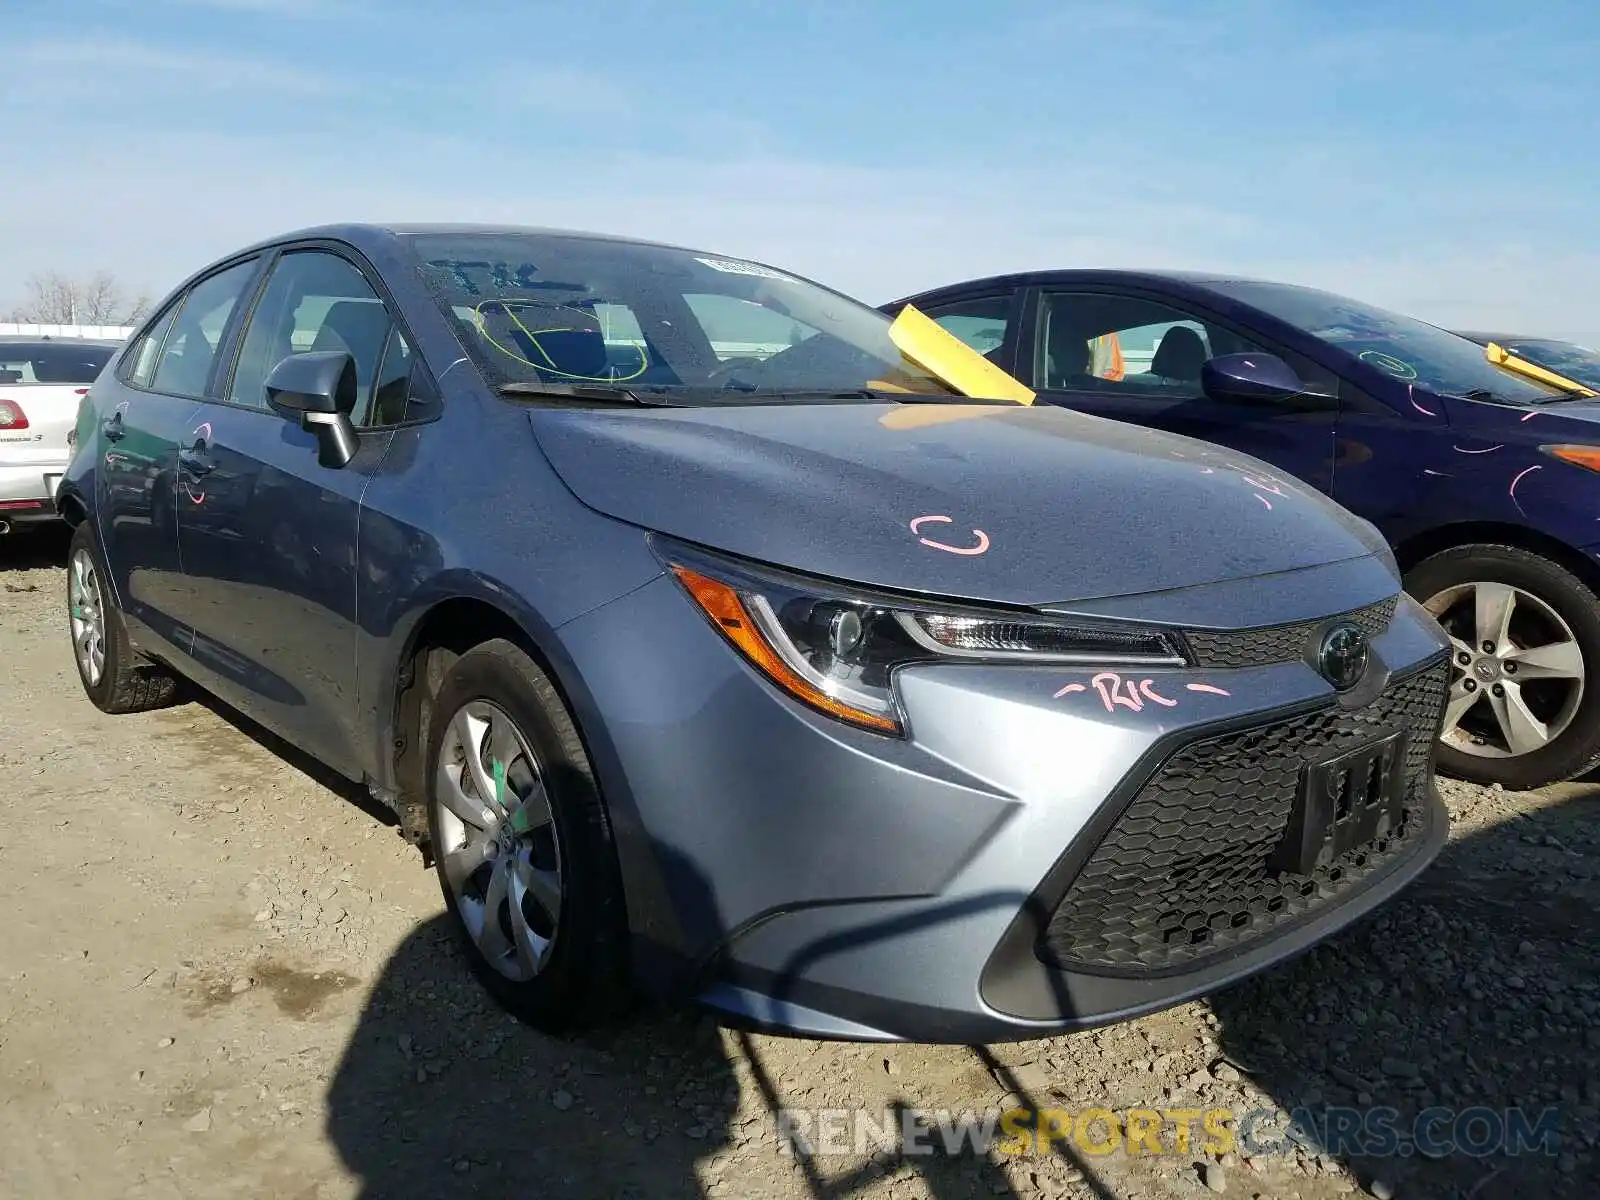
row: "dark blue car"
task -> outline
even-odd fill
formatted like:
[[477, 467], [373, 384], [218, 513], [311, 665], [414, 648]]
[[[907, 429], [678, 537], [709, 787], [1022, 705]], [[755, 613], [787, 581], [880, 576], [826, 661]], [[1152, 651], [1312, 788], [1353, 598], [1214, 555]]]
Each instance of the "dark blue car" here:
[[1280, 283], [1179, 272], [1063, 270], [997, 276], [945, 286], [881, 306], [891, 315], [911, 303], [1052, 402], [1091, 414], [1189, 435], [1259, 457], [1321, 490], [1379, 528], [1393, 546], [1410, 591], [1440, 620], [1455, 641], [1456, 674], [1437, 761], [1449, 775], [1521, 789], [1573, 777], [1600, 763], [1600, 689], [1586, 688], [1588, 670], [1600, 661], [1600, 403], [1534, 382], [1488, 363], [1482, 347], [1433, 325], [1328, 292]]

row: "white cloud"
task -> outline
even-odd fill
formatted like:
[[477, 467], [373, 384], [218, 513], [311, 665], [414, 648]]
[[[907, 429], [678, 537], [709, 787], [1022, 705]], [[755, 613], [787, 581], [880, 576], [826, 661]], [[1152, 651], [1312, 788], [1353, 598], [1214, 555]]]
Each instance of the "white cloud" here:
[[74, 107], [82, 107], [86, 99], [103, 101], [109, 98], [139, 100], [207, 92], [268, 91], [299, 97], [332, 94], [345, 89], [339, 80], [279, 62], [220, 51], [171, 49], [130, 38], [95, 34], [74, 38], [58, 37], [19, 42], [12, 47], [4, 87], [9, 99], [45, 110], [61, 108], [64, 78], [72, 80], [69, 96]]
[[467, 81], [411, 79], [405, 84], [413, 100], [424, 96], [441, 111], [470, 111], [481, 114], [485, 131], [504, 129], [509, 123], [525, 122], [520, 131], [530, 146], [537, 145], [541, 131], [538, 121], [539, 114], [581, 115], [597, 120], [635, 116], [639, 102], [627, 88], [606, 75], [580, 67], [531, 61], [475, 61]]
[[[186, 126], [209, 129], [263, 112], [247, 98], [242, 109], [218, 110], [190, 102], [206, 97], [260, 93], [270, 95], [273, 107], [265, 112], [285, 122], [300, 120], [318, 128], [357, 129], [362, 111], [377, 117], [400, 95], [415, 109], [444, 114], [470, 113], [485, 132], [555, 113], [610, 121], [635, 115], [639, 104], [627, 88], [604, 74], [568, 64], [486, 59], [475, 62], [465, 78], [418, 71], [401, 79], [375, 79], [348, 72], [318, 70], [271, 57], [191, 44], [181, 49], [126, 36], [92, 32], [79, 36], [21, 40], [12, 47], [12, 63], [0, 77], [0, 95], [13, 113], [23, 108], [55, 121], [64, 109], [88, 112], [114, 104], [116, 113], [147, 112], [162, 129], [173, 134]], [[168, 0], [172, 2], [268, 5], [292, 0]], [[326, 105], [328, 97], [340, 98], [337, 110]], [[62, 78], [73, 80], [64, 98]], [[309, 110], [297, 117], [295, 105], [306, 105]]]
[[337, 20], [370, 14], [378, 10], [367, 0], [123, 0], [130, 5], [136, 3], [142, 6], [161, 4], [179, 8], [206, 9], [225, 14], [245, 14], [297, 19], [326, 20]]
[[[1150, 39], [1175, 39], [1183, 41], [1218, 36], [1224, 32], [1224, 24], [1216, 14], [1205, 12], [1203, 6], [1181, 0], [1159, 2], [1127, 0], [1074, 0], [1070, 3], [1056, 3], [1047, 13], [1024, 17], [1019, 26], [1029, 37], [1056, 37], [1077, 41], [1097, 35], [1110, 35], [1135, 38], [1143, 43]], [[1262, 7], [1258, 0], [1235, 0], [1229, 17], [1236, 20], [1244, 7], [1254, 10]]]
[[1091, 265], [1234, 271], [1328, 287], [1446, 324], [1511, 325], [1527, 331], [1600, 328], [1599, 258], [1532, 234], [1519, 247], [1430, 238], [1410, 244], [1383, 233], [1389, 218], [1373, 213], [1374, 249], [1325, 230], [1332, 210], [1304, 212], [1254, 189], [1157, 188], [1141, 172], [1104, 167], [946, 168], [889, 158], [882, 166], [851, 165], [761, 151], [754, 139], [696, 157], [561, 153], [548, 157], [490, 135], [416, 136], [403, 130], [357, 138], [312, 127], [281, 140], [47, 122], [33, 131], [39, 146], [70, 147], [70, 153], [40, 155], [0, 191], [0, 222], [18, 249], [0, 261], [0, 306], [20, 293], [25, 276], [37, 271], [111, 269], [133, 286], [161, 292], [210, 259], [249, 241], [301, 226], [340, 220], [460, 220], [560, 226], [630, 234], [770, 261], [875, 302], [957, 279], [1011, 270]]

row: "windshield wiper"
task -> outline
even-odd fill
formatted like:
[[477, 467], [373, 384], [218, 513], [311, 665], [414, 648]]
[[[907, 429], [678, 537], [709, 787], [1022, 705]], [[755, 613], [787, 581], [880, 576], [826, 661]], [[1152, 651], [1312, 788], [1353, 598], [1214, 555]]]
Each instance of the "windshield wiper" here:
[[845, 387], [834, 389], [754, 389], [743, 394], [752, 399], [794, 400], [798, 401], [823, 400], [872, 400], [897, 399], [899, 395], [865, 388], [852, 388]]
[[888, 401], [897, 403], [968, 404], [1011, 404], [1009, 400], [990, 398], [976, 398], [954, 393], [937, 394], [894, 391], [862, 387], [854, 388], [787, 390], [755, 390], [742, 393], [742, 398], [753, 400], [799, 401], [854, 400]]
[[659, 398], [659, 392], [653, 397], [648, 397], [639, 390], [603, 385], [575, 385], [529, 381], [514, 381], [496, 385], [496, 394], [512, 397], [537, 397], [608, 403], [628, 403], [646, 406], [666, 405], [669, 401]]
[[1557, 396], [1552, 396], [1538, 401], [1538, 403], [1550, 403], [1592, 399], [1584, 390], [1551, 383], [1547, 386], [1557, 387], [1561, 394]]
[[953, 393], [945, 394], [912, 393], [868, 388], [802, 389], [797, 390], [763, 389], [751, 386], [725, 385], [721, 387], [673, 385], [630, 388], [599, 384], [579, 385], [533, 381], [512, 381], [497, 385], [496, 392], [502, 396], [570, 400], [576, 403], [614, 403], [647, 406], [681, 406], [702, 403], [741, 405], [771, 403], [775, 404], [838, 401], [884, 401], [908, 404], [964, 404], [1009, 405], [1012, 401], [992, 398], [975, 398]]
[[[1518, 403], [1489, 389], [1476, 388], [1460, 393], [1461, 398], [1473, 401], [1500, 403]], [[1568, 388], [1561, 388], [1559, 395], [1527, 399], [1526, 404], [1544, 404], [1585, 399], [1589, 398], [1580, 391]]]

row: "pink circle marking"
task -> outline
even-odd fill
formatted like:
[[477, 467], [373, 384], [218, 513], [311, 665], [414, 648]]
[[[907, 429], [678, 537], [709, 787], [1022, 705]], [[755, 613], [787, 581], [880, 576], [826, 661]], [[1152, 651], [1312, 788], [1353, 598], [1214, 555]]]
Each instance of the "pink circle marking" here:
[[[971, 556], [980, 555], [986, 552], [990, 544], [989, 536], [983, 530], [973, 529], [972, 532], [978, 540], [976, 545], [971, 547], [960, 547], [947, 544], [924, 537], [918, 537], [921, 544], [958, 555]], [[943, 515], [926, 515], [913, 519], [909, 524], [910, 530], [914, 533], [920, 534], [921, 527], [928, 523], [952, 523], [953, 518]]]

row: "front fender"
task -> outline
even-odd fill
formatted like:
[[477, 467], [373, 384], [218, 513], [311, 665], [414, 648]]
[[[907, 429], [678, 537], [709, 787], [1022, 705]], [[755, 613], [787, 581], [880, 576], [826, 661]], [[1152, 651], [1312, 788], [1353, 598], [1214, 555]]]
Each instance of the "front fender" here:
[[1392, 545], [1402, 545], [1451, 525], [1508, 527], [1526, 530], [1575, 546], [1590, 544], [1600, 532], [1600, 474], [1540, 453], [1536, 447], [1483, 434], [1450, 437], [1419, 462], [1395, 512], [1385, 514], [1380, 522]]
[[659, 577], [663, 572], [638, 535], [639, 573], [629, 584], [603, 600], [575, 612], [560, 607], [558, 620], [550, 620], [549, 611], [529, 599], [527, 590], [483, 572], [464, 568], [442, 569], [424, 579], [402, 597], [394, 597], [384, 614], [361, 621], [358, 682], [365, 718], [360, 725], [375, 732], [366, 757], [375, 786], [395, 795], [405, 790], [395, 751], [401, 743], [402, 717], [400, 702], [402, 676], [434, 617], [443, 615], [450, 605], [475, 605], [484, 622], [479, 641], [504, 636], [532, 648], [564, 695], [587, 741], [591, 730], [602, 728], [595, 705], [559, 634], [562, 627], [586, 613]]

